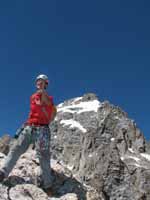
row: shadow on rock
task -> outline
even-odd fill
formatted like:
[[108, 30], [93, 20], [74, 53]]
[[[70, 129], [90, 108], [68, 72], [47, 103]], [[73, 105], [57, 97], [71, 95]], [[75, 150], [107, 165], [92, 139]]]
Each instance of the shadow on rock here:
[[69, 174], [68, 176], [62, 173], [59, 173], [55, 171], [53, 171], [53, 174], [55, 178], [55, 180], [52, 187], [54, 192], [54, 196], [59, 198], [60, 197], [68, 193], [75, 193], [77, 195], [78, 199], [82, 200], [86, 200], [86, 190], [84, 186], [73, 177]]
[[13, 187], [19, 184], [23, 184], [27, 183], [24, 179], [24, 178], [18, 176], [12, 175], [14, 176], [9, 176], [8, 178], [4, 179], [3, 184], [4, 185], [8, 187]]

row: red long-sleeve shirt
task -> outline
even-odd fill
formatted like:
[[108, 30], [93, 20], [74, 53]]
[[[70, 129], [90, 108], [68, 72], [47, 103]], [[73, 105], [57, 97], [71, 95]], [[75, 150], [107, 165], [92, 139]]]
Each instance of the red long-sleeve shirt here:
[[[31, 125], [32, 124], [38, 125], [41, 124], [49, 124], [51, 119], [53, 108], [53, 97], [51, 96], [49, 96], [49, 98], [51, 102], [51, 104], [50, 105], [46, 105], [44, 102], [42, 105], [38, 105], [36, 102], [40, 101], [41, 99], [42, 94], [40, 93], [34, 93], [30, 98], [30, 111], [28, 119], [27, 119], [26, 123]], [[46, 111], [43, 111], [44, 110]]]

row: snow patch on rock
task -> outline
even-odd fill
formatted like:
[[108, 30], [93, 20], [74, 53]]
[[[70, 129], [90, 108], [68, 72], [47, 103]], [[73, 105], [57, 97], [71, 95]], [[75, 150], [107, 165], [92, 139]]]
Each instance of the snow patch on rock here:
[[68, 120], [62, 120], [61, 119], [60, 124], [65, 124], [62, 126], [66, 126], [69, 125], [71, 129], [72, 128], [78, 128], [79, 129], [84, 133], [88, 131], [78, 122], [74, 120], [70, 119]]

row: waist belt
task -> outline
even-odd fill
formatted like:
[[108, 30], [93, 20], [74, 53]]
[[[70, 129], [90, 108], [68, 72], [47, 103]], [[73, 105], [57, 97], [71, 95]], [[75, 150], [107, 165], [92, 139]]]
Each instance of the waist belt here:
[[50, 126], [47, 124], [40, 124], [36, 125], [34, 124], [30, 126], [38, 127], [45, 126]]
[[26, 123], [25, 126], [40, 127], [45, 126], [49, 127], [49, 124], [32, 124], [34, 123], [30, 124]]

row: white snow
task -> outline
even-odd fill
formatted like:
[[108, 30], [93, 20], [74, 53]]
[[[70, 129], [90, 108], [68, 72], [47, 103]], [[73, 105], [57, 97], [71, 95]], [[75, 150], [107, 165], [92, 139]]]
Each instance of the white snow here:
[[117, 116], [113, 117], [116, 119], [121, 119]]
[[72, 165], [67, 165], [67, 168], [71, 171], [72, 171], [74, 166]]
[[82, 97], [79, 97], [75, 98], [76, 99], [72, 102], [76, 102], [82, 99]]
[[126, 156], [128, 155], [124, 156], [124, 158], [122, 155], [121, 160], [124, 160], [129, 158], [133, 159], [137, 162], [141, 161], [140, 160], [140, 159], [134, 156], [128, 156], [130, 155]]
[[0, 152], [0, 169], [3, 165], [6, 157], [6, 155]]
[[127, 157], [133, 159], [137, 162], [141, 160], [140, 159], [134, 156], [129, 156]]
[[142, 166], [136, 163], [133, 164], [137, 167], [142, 167]]
[[[140, 164], [135, 162], [136, 163], [131, 164], [137, 167], [142, 167]], [[129, 158], [129, 156], [124, 156], [126, 157], [121, 157], [121, 160], [124, 161], [125, 159]], [[136, 157], [130, 157], [131, 158], [132, 158], [138, 162], [140, 159]]]
[[133, 153], [134, 153], [133, 149], [132, 148], [128, 148], [129, 151]]
[[57, 108], [62, 107], [63, 103], [61, 103], [57, 105]]
[[65, 125], [63, 126], [70, 125], [70, 128], [75, 128], [73, 127], [80, 129], [83, 133], [84, 131], [84, 133], [88, 131], [78, 122], [72, 119], [68, 119], [70, 120], [61, 120], [60, 123], [63, 124]]
[[142, 153], [141, 152], [141, 156], [142, 156], [148, 160], [150, 161], [150, 154]]
[[58, 120], [57, 115], [54, 119], [54, 121], [57, 121]]
[[[58, 106], [57, 109], [58, 112], [66, 112], [75, 113], [79, 113], [79, 114], [83, 112], [87, 112], [92, 111], [97, 112], [98, 109], [101, 105], [99, 101], [97, 100], [93, 100], [91, 101], [85, 102], [81, 102], [77, 104], [73, 104], [68, 106], [63, 106], [65, 107]], [[78, 100], [79, 100], [79, 96], [78, 99], [77, 98], [74, 102]]]
[[[133, 165], [137, 166], [135, 167], [144, 167], [144, 164], [143, 166], [141, 165], [142, 163], [142, 157], [141, 159], [135, 156], [126, 155], [123, 157], [122, 155], [121, 159], [122, 161], [129, 158], [133, 159], [137, 162], [134, 162]], [[144, 153], [140, 153], [140, 155], [149, 161], [150, 161], [150, 154]], [[130, 148], [131, 152], [133, 151], [134, 153], [133, 149], [132, 151]]]
[[93, 111], [97, 112], [97, 111], [100, 106], [100, 102], [97, 100], [92, 100], [94, 101], [86, 102], [82, 102], [78, 105], [81, 106], [82, 110], [78, 111], [78, 113], [86, 112]]
[[111, 138], [111, 141], [114, 141], [115, 139], [116, 138]]
[[[82, 99], [82, 97], [78, 97], [76, 98], [75, 98], [71, 104], [71, 105], [78, 101]], [[57, 108], [63, 107], [63, 104], [65, 103], [61, 103], [57, 105]]]
[[121, 160], [123, 161], [125, 159], [122, 155]]
[[0, 158], [5, 158], [6, 156], [6, 155], [0, 152]]

